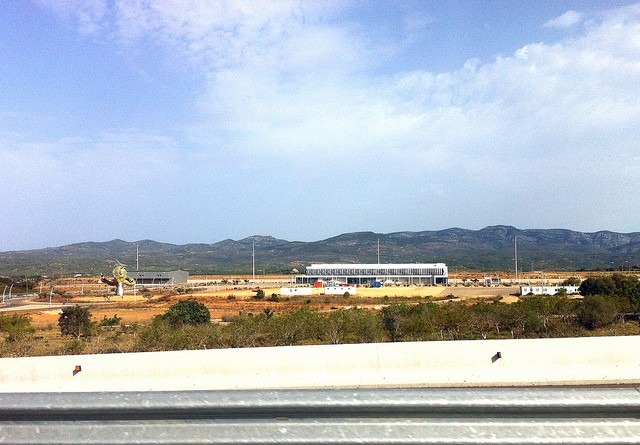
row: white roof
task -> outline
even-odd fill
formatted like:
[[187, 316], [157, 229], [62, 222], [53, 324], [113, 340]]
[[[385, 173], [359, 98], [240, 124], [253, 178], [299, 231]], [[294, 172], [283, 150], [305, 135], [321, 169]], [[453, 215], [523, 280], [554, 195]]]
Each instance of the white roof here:
[[354, 269], [365, 268], [405, 268], [428, 267], [446, 267], [446, 263], [396, 263], [398, 264], [390, 263], [357, 264], [340, 263], [336, 264], [334, 263], [332, 264], [328, 263], [326, 264], [313, 264], [308, 267], [317, 268], [350, 268]]

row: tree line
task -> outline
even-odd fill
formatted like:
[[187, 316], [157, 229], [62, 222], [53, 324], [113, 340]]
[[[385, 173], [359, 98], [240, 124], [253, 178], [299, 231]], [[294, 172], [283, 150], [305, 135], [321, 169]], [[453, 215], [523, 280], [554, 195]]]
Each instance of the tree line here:
[[581, 283], [580, 291], [584, 298], [578, 299], [565, 295], [545, 296], [523, 296], [516, 302], [508, 304], [495, 297], [489, 301], [439, 303], [428, 301], [415, 304], [403, 303], [392, 303], [377, 311], [359, 308], [337, 309], [327, 312], [306, 308], [280, 313], [268, 309], [257, 315], [248, 314], [234, 317], [226, 323], [209, 324], [209, 314], [203, 304], [188, 300], [175, 304], [166, 314], [157, 317], [139, 333], [138, 346], [144, 350], [210, 348], [321, 344], [477, 339], [567, 337], [572, 336], [593, 335], [593, 331], [606, 329], [605, 334], [616, 334], [626, 321], [632, 321], [636, 326], [640, 307], [640, 284], [636, 278], [626, 275], [615, 275], [607, 277], [589, 278]]

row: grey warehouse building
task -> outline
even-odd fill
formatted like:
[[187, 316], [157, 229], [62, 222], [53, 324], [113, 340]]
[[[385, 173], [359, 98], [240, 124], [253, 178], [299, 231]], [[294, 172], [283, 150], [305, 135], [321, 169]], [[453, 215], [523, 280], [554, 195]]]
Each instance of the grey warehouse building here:
[[296, 276], [296, 284], [312, 284], [322, 280], [338, 280], [346, 283], [362, 285], [363, 284], [372, 285], [377, 282], [382, 283], [388, 281], [399, 282], [403, 284], [426, 285], [446, 285], [448, 281], [448, 269], [446, 264], [440, 263], [423, 264], [419, 263], [411, 263], [407, 264], [314, 264], [306, 267], [306, 274]]
[[155, 270], [137, 270], [133, 271], [128, 271], [128, 275], [135, 280], [137, 285], [163, 285], [186, 284], [189, 276], [188, 272], [180, 270], [169, 271]]

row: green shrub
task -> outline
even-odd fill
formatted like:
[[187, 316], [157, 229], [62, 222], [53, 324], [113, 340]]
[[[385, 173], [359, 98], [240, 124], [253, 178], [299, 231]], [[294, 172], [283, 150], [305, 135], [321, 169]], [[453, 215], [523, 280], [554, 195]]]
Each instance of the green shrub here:
[[35, 328], [32, 326], [30, 317], [28, 315], [20, 314], [14, 314], [10, 315], [0, 315], [0, 332], [7, 334], [6, 339], [9, 342], [14, 342], [26, 336], [35, 332]]
[[76, 355], [81, 354], [85, 347], [84, 343], [77, 339], [75, 339], [65, 343], [64, 346], [57, 352], [61, 355]]
[[173, 326], [193, 325], [211, 322], [211, 316], [209, 310], [203, 304], [193, 300], [183, 300], [171, 306], [166, 313], [160, 316], [163, 319]]
[[122, 319], [116, 315], [115, 313], [113, 317], [108, 317], [105, 315], [99, 324], [100, 326], [109, 327], [113, 327], [118, 326], [121, 322]]

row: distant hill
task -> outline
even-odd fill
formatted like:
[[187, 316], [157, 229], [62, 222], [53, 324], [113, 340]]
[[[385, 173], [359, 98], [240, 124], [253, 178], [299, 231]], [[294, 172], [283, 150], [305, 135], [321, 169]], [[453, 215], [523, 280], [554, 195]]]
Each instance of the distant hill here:
[[640, 269], [640, 232], [620, 233], [605, 231], [587, 233], [558, 229], [532, 229], [522, 230], [509, 226], [490, 226], [477, 231], [454, 228], [439, 231], [401, 232], [382, 234], [367, 232], [349, 233], [314, 242], [289, 241], [266, 236], [253, 236], [238, 241], [226, 240], [211, 244], [196, 244], [176, 245], [147, 240], [132, 242], [117, 240], [105, 242], [88, 242], [50, 248], [0, 253], [0, 276], [57, 276], [78, 273], [96, 274], [110, 272], [115, 258], [135, 270], [137, 244], [141, 269], [184, 269], [193, 274], [248, 274], [252, 272], [253, 247], [255, 242], [255, 263], [257, 273], [286, 273], [309, 264], [321, 262], [374, 263], [378, 262], [378, 242], [380, 247], [380, 263], [446, 262], [451, 270], [504, 271], [514, 269], [514, 239], [517, 239], [519, 270], [564, 270], [569, 271], [615, 269]]

